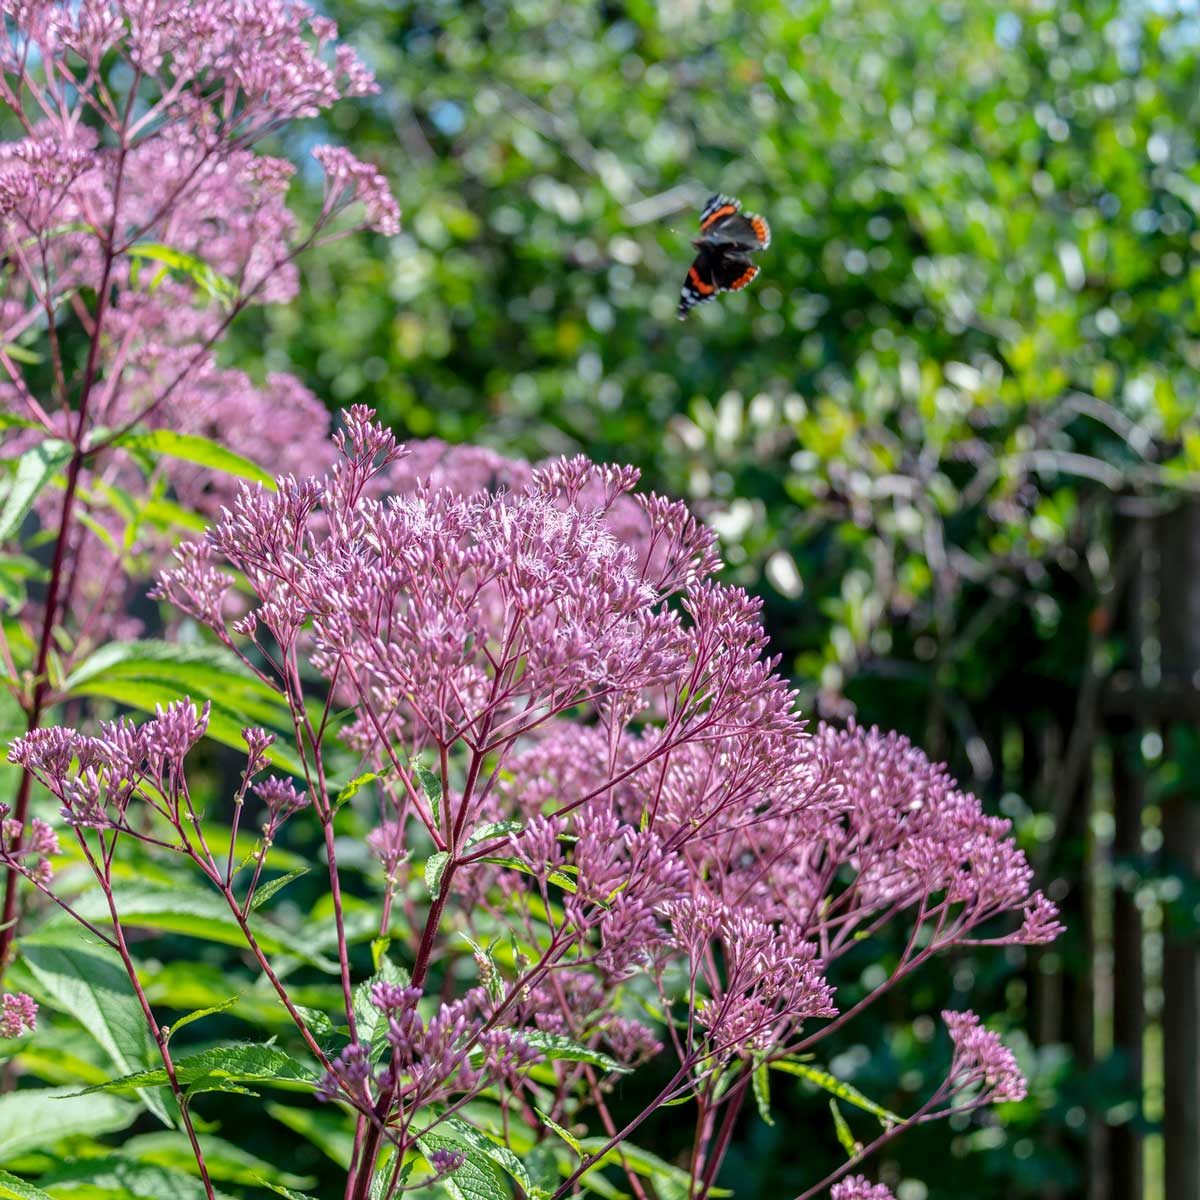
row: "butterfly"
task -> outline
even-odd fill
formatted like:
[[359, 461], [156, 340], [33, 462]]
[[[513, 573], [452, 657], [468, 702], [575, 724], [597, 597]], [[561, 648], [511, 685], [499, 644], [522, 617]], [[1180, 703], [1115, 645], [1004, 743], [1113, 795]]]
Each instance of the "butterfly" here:
[[770, 243], [770, 227], [762, 216], [741, 212], [740, 200], [720, 193], [709, 198], [700, 215], [700, 237], [692, 240], [697, 255], [683, 283], [678, 310], [679, 319], [683, 319], [691, 308], [713, 298], [721, 292], [739, 290], [747, 286], [761, 270], [749, 260], [748, 254], [766, 249]]

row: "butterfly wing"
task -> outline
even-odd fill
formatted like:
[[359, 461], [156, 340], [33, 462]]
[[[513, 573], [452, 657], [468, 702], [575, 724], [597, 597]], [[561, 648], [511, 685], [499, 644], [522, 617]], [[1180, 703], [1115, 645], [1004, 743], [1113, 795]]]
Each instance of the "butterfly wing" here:
[[743, 253], [728, 252], [718, 255], [714, 271], [714, 278], [718, 292], [741, 290], [756, 278], [761, 268], [752, 263]]
[[700, 228], [702, 233], [707, 232], [713, 224], [738, 212], [740, 208], [740, 201], [733, 197], [723, 194], [717, 194], [710, 197], [706, 202], [700, 214]]
[[759, 272], [759, 268], [740, 252], [703, 245], [689, 270], [682, 287], [678, 311], [680, 319], [684, 318], [693, 306], [710, 300], [722, 292], [740, 290], [752, 282]]
[[702, 245], [685, 278], [681, 291], [678, 312], [679, 319], [683, 319], [691, 308], [714, 298], [719, 289], [716, 279], [716, 272], [719, 265], [719, 255], [709, 247]]
[[744, 251], [758, 251], [769, 247], [771, 237], [769, 223], [760, 215], [740, 212], [740, 201], [728, 195], [719, 194], [709, 198], [700, 215], [701, 241], [715, 246], [728, 245]]

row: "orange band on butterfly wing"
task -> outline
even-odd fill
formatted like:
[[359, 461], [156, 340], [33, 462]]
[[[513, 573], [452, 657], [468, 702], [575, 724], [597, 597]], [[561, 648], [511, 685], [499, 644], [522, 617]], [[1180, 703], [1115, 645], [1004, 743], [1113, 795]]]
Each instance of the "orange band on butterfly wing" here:
[[694, 288], [699, 292], [706, 295], [711, 293], [715, 290], [714, 286], [703, 281], [694, 266], [688, 269], [689, 278]]
[[702, 231], [706, 230], [716, 221], [737, 211], [733, 205], [727, 204], [719, 207], [715, 210], [702, 222], [700, 227]]
[[752, 282], [759, 272], [760, 268], [756, 266], [750, 266], [735, 280], [729, 285], [727, 290], [733, 291], [740, 290]]
[[770, 228], [767, 222], [761, 216], [755, 216], [750, 218], [750, 222], [756, 236], [763, 243], [764, 247], [770, 242]]

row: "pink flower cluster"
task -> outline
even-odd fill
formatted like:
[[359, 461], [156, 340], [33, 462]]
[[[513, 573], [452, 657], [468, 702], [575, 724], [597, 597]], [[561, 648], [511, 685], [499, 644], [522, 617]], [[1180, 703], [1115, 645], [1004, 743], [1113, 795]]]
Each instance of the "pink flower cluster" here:
[[20, 1036], [24, 1032], [35, 1032], [38, 1005], [29, 995], [22, 993], [5, 993], [0, 998], [0, 1038], [12, 1039]]
[[382, 173], [374, 166], [362, 162], [344, 148], [333, 146], [320, 146], [313, 153], [325, 172], [324, 214], [329, 218], [355, 200], [362, 203], [366, 213], [368, 227], [386, 236], [396, 235], [400, 229], [400, 210]]
[[134, 799], [144, 801], [178, 828], [191, 816], [183, 761], [208, 728], [209, 704], [198, 713], [190, 701], [185, 700], [157, 709], [155, 718], [137, 725], [125, 717], [101, 724], [96, 735], [86, 735], [68, 727], [49, 727], [35, 730], [11, 742], [8, 759], [39, 777], [61, 804], [61, 815], [70, 825], [106, 830], [127, 828], [127, 812]]
[[[489, 1085], [519, 1091], [549, 1039], [564, 1039], [630, 1068], [667, 1046], [680, 1064], [672, 1092], [724, 1103], [720, 1069], [737, 1059], [761, 1062], [803, 1053], [933, 955], [957, 946], [1047, 942], [1061, 928], [1008, 829], [903, 738], [857, 727], [806, 729], [767, 651], [756, 601], [715, 581], [714, 539], [680, 504], [636, 492], [637, 472], [571, 459], [529, 468], [473, 453], [425, 444], [409, 453], [361, 407], [346, 412], [329, 471], [242, 488], [201, 540], [179, 547], [176, 565], [161, 572], [158, 595], [200, 623], [289, 700], [306, 783], [270, 776], [249, 789], [266, 808], [265, 843], [291, 814], [306, 808], [333, 845], [336, 810], [327, 779], [324, 744], [336, 735], [374, 776], [379, 823], [367, 840], [386, 876], [380, 937], [388, 937], [392, 896], [403, 896], [408, 920], [421, 929], [412, 888], [425, 889], [429, 905], [408, 977], [372, 989], [384, 1036], [352, 1041], [327, 1063], [320, 1089], [363, 1113], [365, 1159], [376, 1152], [382, 1114], [399, 1130], [433, 1103], [458, 1108]], [[115, 721], [90, 738], [68, 730], [41, 730], [15, 742], [10, 755], [51, 789], [80, 838], [93, 828], [141, 837], [129, 805], [147, 802], [180, 831], [195, 825], [184, 758], [203, 732], [206, 715], [184, 701], [139, 727]], [[955, 1050], [951, 1071], [921, 1118], [1024, 1094], [1013, 1055], [970, 1014], [946, 1014]], [[877, 989], [851, 1008], [838, 1008], [833, 979], [841, 956], [892, 925], [908, 942]], [[461, 994], [426, 987], [430, 968], [461, 953], [442, 936], [442, 915], [452, 910], [475, 963]], [[485, 948], [513, 926], [536, 933], [539, 958], [516, 952], [504, 966]], [[264, 765], [268, 734], [247, 729], [247, 764], [238, 803]], [[313, 669], [323, 673], [330, 696], [318, 726], [299, 682]], [[622, 1000], [633, 984], [660, 1012], [678, 1015], [660, 1027]], [[840, 1183], [839, 1200], [877, 1200], [888, 1195], [859, 1178]], [[192, 854], [232, 903], [232, 872]]]
[[1026, 1081], [1011, 1050], [1004, 1046], [997, 1034], [983, 1028], [974, 1012], [946, 1012], [941, 1015], [949, 1031], [954, 1050], [950, 1075], [957, 1089], [980, 1088], [983, 1099], [996, 1102], [1022, 1100], [1027, 1093]]
[[[794, 1045], [808, 1021], [836, 1014], [826, 970], [848, 947], [907, 914], [913, 934], [897, 975], [954, 944], [1048, 940], [1058, 932], [1052, 905], [1032, 889], [1029, 866], [999, 822], [903, 739], [855, 727], [804, 733], [787, 687], [770, 669], [755, 601], [707, 579], [715, 564], [711, 538], [680, 506], [633, 492], [635, 474], [575, 460], [533, 470], [506, 490], [407, 483], [401, 494], [378, 495], [382, 481], [405, 476], [404, 453], [364, 410], [352, 410], [338, 442], [342, 460], [324, 479], [282, 479], [276, 493], [247, 486], [202, 542], [183, 548], [178, 566], [162, 573], [160, 593], [239, 651], [248, 638], [287, 682], [297, 655], [309, 656], [356, 714], [344, 735], [370, 760], [397, 773], [371, 843], [392, 879], [412, 850], [414, 824], [457, 860], [454, 888], [481, 912], [525, 881], [544, 893], [565, 877], [573, 884], [562, 900], [563, 928], [589, 942], [594, 977], [615, 982], [648, 968], [662, 982], [679, 955], [693, 963], [695, 1034], [705, 1059]], [[435, 813], [409, 764], [429, 750], [443, 761], [462, 754], [468, 782], [446, 790]], [[233, 622], [225, 609], [228, 563], [250, 582], [256, 604]], [[524, 1001], [526, 1019], [547, 1028], [563, 1006], [532, 988]], [[1027, 909], [1021, 931], [979, 936], [995, 917]], [[523, 864], [521, 876], [485, 860], [503, 849]]]
[[830, 1195], [831, 1200], [895, 1200], [895, 1196], [889, 1188], [881, 1184], [873, 1185], [863, 1175], [853, 1175], [833, 1186]]
[[45, 821], [35, 817], [28, 822], [28, 827], [11, 815], [8, 805], [0, 804], [0, 864], [13, 863], [18, 870], [43, 887], [48, 885], [53, 877], [53, 870], [49, 859], [61, 851], [56, 833]]

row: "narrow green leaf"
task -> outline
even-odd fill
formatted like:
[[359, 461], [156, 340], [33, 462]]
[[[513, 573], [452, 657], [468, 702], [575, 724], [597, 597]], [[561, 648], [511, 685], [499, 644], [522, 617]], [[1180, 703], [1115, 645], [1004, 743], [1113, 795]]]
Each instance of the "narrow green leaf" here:
[[800, 1077], [806, 1080], [837, 1098], [845, 1101], [875, 1116], [885, 1128], [902, 1123], [904, 1119], [875, 1102], [851, 1085], [840, 1080], [828, 1072], [816, 1067], [792, 1060], [785, 1059], [771, 1063], [771, 1068]]
[[[527, 875], [534, 876], [538, 874], [525, 862], [515, 857], [497, 856], [485, 856], [477, 861], [485, 862], [506, 867]], [[577, 891], [577, 885], [570, 875], [561, 870], [556, 869], [549, 873], [548, 881], [573, 894]], [[602, 903], [600, 907], [608, 907]]]
[[160, 529], [202, 533], [208, 525], [208, 520], [204, 515], [185, 508], [176, 502], [164, 497], [157, 497], [144, 502], [141, 508], [141, 517], [148, 523]]
[[52, 1148], [63, 1139], [79, 1135], [98, 1136], [127, 1128], [139, 1115], [141, 1105], [113, 1096], [79, 1096], [71, 1088], [23, 1089], [0, 1097], [0, 1164], [27, 1152]]
[[836, 1135], [848, 1158], [853, 1158], [861, 1151], [861, 1146], [856, 1140], [835, 1098], [830, 1096], [829, 1103], [834, 1122]]
[[431, 896], [437, 896], [445, 870], [450, 860], [450, 854], [445, 851], [440, 851], [431, 855], [426, 862], [424, 870], [424, 879]]
[[18, 461], [12, 484], [0, 513], [0, 541], [7, 539], [15, 533], [42, 489], [72, 455], [71, 444], [59, 439], [46, 439], [25, 453]]
[[[108, 1055], [116, 1069], [124, 1073], [136, 1072], [159, 1057], [142, 1009], [118, 955], [103, 945], [86, 941], [71, 931], [61, 938], [45, 934], [20, 940], [20, 956], [55, 1007], [75, 1018]], [[151, 1093], [140, 1094], [141, 1101], [168, 1127], [174, 1125], [162, 1098]]]
[[334, 812], [338, 811], [341, 807], [355, 796], [363, 786], [388, 775], [391, 769], [390, 765], [385, 767], [380, 771], [368, 771], [350, 780], [340, 791], [337, 795], [334, 804]]
[[207, 1016], [228, 1010], [238, 1003], [238, 997], [234, 996], [227, 999], [219, 1004], [192, 1011], [172, 1024], [166, 1034], [168, 1039], [174, 1035], [180, 1029]]
[[[660, 1194], [666, 1195], [668, 1190], [685, 1197], [691, 1180], [688, 1172], [670, 1163], [649, 1151], [628, 1142], [623, 1142], [603, 1155], [592, 1167], [601, 1166], [611, 1163], [618, 1163], [644, 1177], [654, 1180]], [[608, 1139], [600, 1137], [581, 1139], [579, 1144], [585, 1156], [595, 1154], [602, 1150]], [[708, 1195], [715, 1198], [730, 1195], [729, 1189], [711, 1188]]]
[[3, 353], [15, 361], [30, 365], [40, 365], [44, 360], [44, 356], [15, 342], [10, 342], [2, 348]]
[[770, 1097], [770, 1084], [769, 1069], [764, 1062], [754, 1068], [752, 1080], [753, 1093], [760, 1116], [766, 1125], [773, 1126], [774, 1120], [771, 1114]]
[[[550, 1061], [570, 1061], [587, 1063], [610, 1073], [629, 1073], [629, 1069], [601, 1051], [582, 1045], [563, 1035], [533, 1029], [520, 1031], [519, 1038]], [[483, 1051], [477, 1048], [471, 1052], [470, 1060], [474, 1066], [483, 1060]]]
[[389, 936], [373, 938], [370, 945], [373, 967], [376, 972], [380, 970], [382, 965], [386, 960], [386, 955], [391, 943]]
[[579, 1140], [569, 1131], [557, 1123], [545, 1113], [539, 1109], [535, 1109], [539, 1118], [546, 1127], [550, 1129], [566, 1143], [582, 1160], [585, 1156], [585, 1152]]
[[317, 1198], [310, 1195], [273, 1182], [263, 1177], [258, 1177], [254, 1180], [269, 1190], [290, 1200], [317, 1200]]
[[167, 429], [156, 429], [147, 431], [131, 432], [118, 438], [114, 444], [128, 451], [138, 451], [185, 461], [213, 470], [261, 484], [273, 492], [276, 488], [273, 476], [250, 460], [228, 449], [219, 443], [199, 435], [178, 433]]
[[265, 904], [276, 894], [290, 883], [310, 872], [310, 867], [300, 867], [259, 887], [256, 891], [250, 905], [250, 910], [255, 911]]
[[140, 242], [129, 247], [126, 253], [131, 259], [155, 262], [175, 273], [189, 279], [199, 288], [212, 298], [226, 305], [234, 303], [239, 293], [235, 284], [197, 256], [164, 244], [151, 242]]

